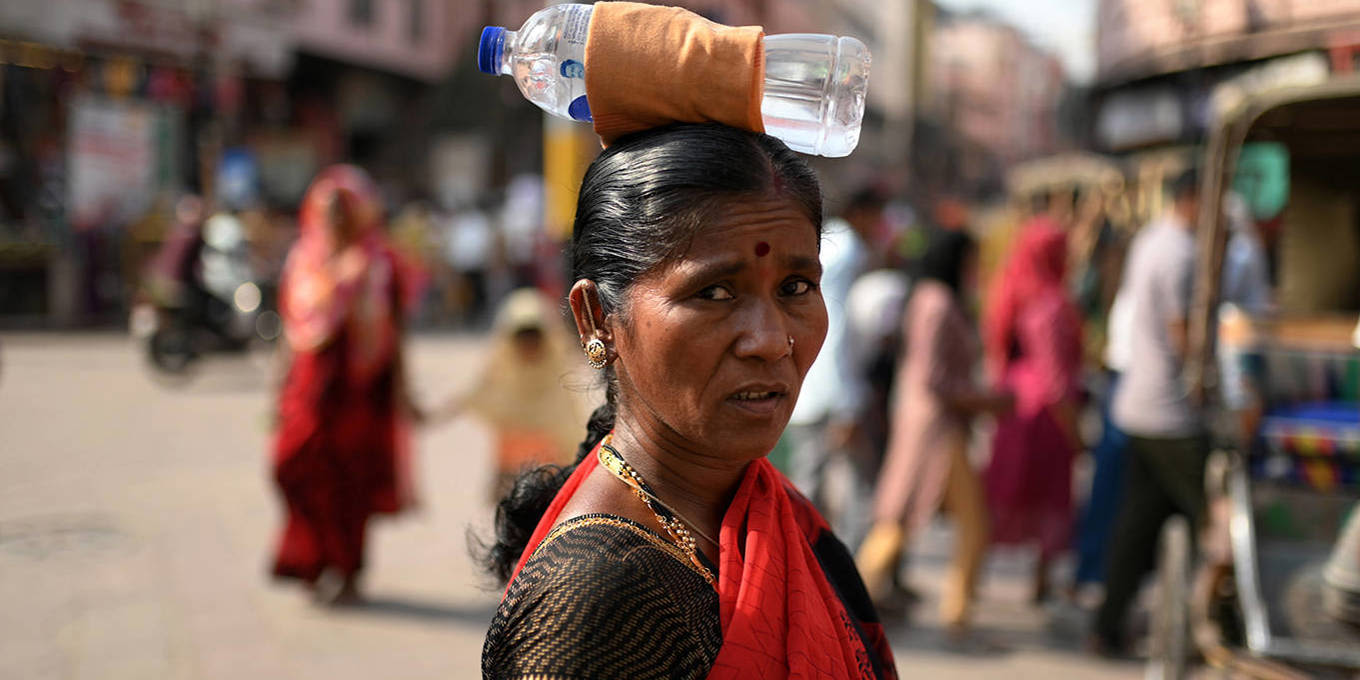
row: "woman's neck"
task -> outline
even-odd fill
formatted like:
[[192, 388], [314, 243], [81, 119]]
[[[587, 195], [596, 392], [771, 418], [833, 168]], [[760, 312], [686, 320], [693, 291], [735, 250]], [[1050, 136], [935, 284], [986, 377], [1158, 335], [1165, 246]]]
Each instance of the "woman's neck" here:
[[700, 531], [716, 539], [725, 513], [750, 461], [733, 461], [706, 451], [698, 451], [675, 436], [674, 432], [663, 428], [650, 428], [620, 413], [612, 442], [614, 448], [638, 472], [661, 501], [689, 521], [698, 522]]

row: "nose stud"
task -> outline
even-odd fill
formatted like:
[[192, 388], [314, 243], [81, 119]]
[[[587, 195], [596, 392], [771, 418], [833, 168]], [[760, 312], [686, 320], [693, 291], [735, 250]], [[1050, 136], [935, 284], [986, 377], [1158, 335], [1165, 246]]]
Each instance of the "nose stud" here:
[[795, 343], [794, 337], [790, 336], [787, 339], [788, 344], [790, 348], [791, 349], [792, 349]]

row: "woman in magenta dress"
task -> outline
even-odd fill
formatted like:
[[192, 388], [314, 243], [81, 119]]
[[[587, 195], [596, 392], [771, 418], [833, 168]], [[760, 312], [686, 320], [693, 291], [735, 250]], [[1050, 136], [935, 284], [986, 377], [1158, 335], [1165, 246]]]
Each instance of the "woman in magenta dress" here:
[[1076, 418], [1082, 350], [1080, 318], [1065, 289], [1066, 235], [1050, 220], [1040, 217], [1027, 224], [1001, 275], [984, 331], [989, 364], [1001, 387], [1016, 396], [1014, 412], [998, 420], [991, 462], [985, 480], [992, 520], [992, 535], [994, 544], [1037, 545], [1040, 551], [1034, 574], [1034, 601], [1042, 601], [1048, 595], [1048, 568], [1053, 558], [1068, 547], [1073, 519], [1071, 482], [1073, 461], [1078, 449]]
[[322, 172], [308, 190], [299, 213], [300, 238], [290, 252], [281, 281], [279, 304], [292, 361], [279, 396], [279, 427], [274, 447], [272, 471], [286, 506], [286, 524], [279, 541], [273, 567], [274, 576], [299, 579], [314, 588], [325, 573], [338, 579], [338, 588], [325, 599], [339, 603], [358, 599], [357, 579], [363, 563], [367, 521], [374, 514], [399, 512], [413, 502], [408, 462], [408, 421], [418, 413], [409, 400], [402, 364], [402, 311], [418, 292], [414, 274], [387, 245], [381, 229], [381, 204], [371, 179], [352, 166], [334, 166]]

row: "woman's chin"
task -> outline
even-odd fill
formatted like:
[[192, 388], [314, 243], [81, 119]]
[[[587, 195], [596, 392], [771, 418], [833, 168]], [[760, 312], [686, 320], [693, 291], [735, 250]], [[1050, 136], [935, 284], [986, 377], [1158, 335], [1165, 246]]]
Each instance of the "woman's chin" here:
[[757, 426], [747, 426], [723, 429], [727, 430], [717, 437], [725, 450], [724, 457], [736, 460], [755, 460], [768, 454], [775, 448], [789, 419], [786, 416]]

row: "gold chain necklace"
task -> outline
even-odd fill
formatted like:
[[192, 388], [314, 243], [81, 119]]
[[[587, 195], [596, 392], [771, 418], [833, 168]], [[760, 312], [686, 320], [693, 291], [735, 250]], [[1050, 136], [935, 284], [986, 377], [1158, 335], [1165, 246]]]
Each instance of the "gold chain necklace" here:
[[599, 462], [633, 490], [635, 494], [653, 513], [659, 524], [669, 533], [671, 537], [710, 584], [717, 583], [712, 573], [699, 557], [696, 541], [690, 529], [716, 546], [718, 542], [701, 531], [695, 523], [685, 518], [658, 498], [642, 477], [612, 446], [612, 433], [603, 440], [597, 455]]

